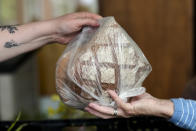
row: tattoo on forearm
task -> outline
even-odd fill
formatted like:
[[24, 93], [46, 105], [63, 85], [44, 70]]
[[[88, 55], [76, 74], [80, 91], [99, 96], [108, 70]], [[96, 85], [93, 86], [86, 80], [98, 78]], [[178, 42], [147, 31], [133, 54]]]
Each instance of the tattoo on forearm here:
[[6, 26], [0, 26], [0, 30], [2, 31], [6, 30], [11, 34], [15, 33], [18, 29], [16, 25], [8, 25]]
[[10, 48], [18, 46], [19, 46], [23, 43], [18, 43], [13, 40], [6, 42], [4, 46], [6, 48]]

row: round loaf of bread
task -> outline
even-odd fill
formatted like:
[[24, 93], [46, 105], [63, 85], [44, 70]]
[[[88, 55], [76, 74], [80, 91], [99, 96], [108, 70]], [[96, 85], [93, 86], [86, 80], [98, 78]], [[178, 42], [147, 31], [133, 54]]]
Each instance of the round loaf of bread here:
[[70, 44], [73, 44], [64, 53], [57, 63], [56, 76], [57, 86], [57, 90], [61, 97], [64, 102], [69, 105], [73, 106], [73, 103], [81, 107], [84, 108], [89, 102], [96, 101], [102, 105], [113, 106], [114, 104], [112, 100], [109, 96], [107, 92], [108, 89], [115, 90], [122, 99], [134, 96], [139, 95], [145, 92], [145, 88], [141, 87], [142, 83], [145, 78], [151, 71], [151, 67], [149, 63], [137, 45], [114, 19], [113, 17], [107, 17], [100, 21], [100, 27], [97, 29], [86, 27], [78, 38]]

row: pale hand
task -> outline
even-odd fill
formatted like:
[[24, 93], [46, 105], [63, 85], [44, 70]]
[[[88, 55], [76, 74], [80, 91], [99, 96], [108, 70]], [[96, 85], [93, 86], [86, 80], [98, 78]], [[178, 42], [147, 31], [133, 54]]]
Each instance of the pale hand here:
[[61, 43], [63, 44], [68, 42], [72, 39], [81, 31], [82, 27], [87, 26], [91, 26], [95, 27], [99, 26], [98, 20], [102, 18], [102, 17], [96, 14], [85, 12], [78, 12], [80, 13], [75, 13], [69, 14], [59, 17], [56, 18], [49, 21], [54, 28], [53, 29], [54, 33], [59, 36], [56, 39], [56, 41]]
[[[151, 115], [158, 116], [162, 117], [169, 118], [172, 116], [173, 112], [173, 104], [170, 100], [166, 100], [158, 99], [154, 97], [147, 93], [142, 94], [142, 95], [131, 98], [127, 103], [123, 102], [123, 100], [119, 98], [119, 97], [114, 91], [110, 90], [108, 92], [113, 99], [116, 103], [118, 108], [117, 109], [118, 113], [118, 117], [125, 117], [125, 118], [134, 116], [139, 115]], [[95, 103], [91, 103], [84, 109], [87, 111], [91, 114], [92, 114], [98, 117], [104, 118], [105, 119], [112, 118], [116, 117], [112, 114], [114, 114], [114, 109], [110, 107], [102, 106], [99, 105]]]

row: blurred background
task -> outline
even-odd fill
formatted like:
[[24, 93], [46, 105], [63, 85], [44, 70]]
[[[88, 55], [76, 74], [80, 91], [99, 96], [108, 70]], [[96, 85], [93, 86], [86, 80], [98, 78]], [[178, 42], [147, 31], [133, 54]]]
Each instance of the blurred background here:
[[[159, 98], [171, 98], [184, 96], [192, 98], [191, 93], [193, 93], [193, 85], [194, 81], [188, 82], [194, 78], [195, 71], [194, 64], [195, 60], [194, 35], [194, 0], [109, 0], [14, 0], [0, 0], [0, 25], [21, 24], [55, 17], [72, 12], [83, 11], [87, 11], [101, 14], [103, 16], [114, 16], [115, 18], [136, 42], [142, 50], [152, 66], [153, 70], [147, 79], [145, 80], [144, 85], [149, 93]], [[83, 112], [69, 108], [62, 104], [56, 94], [55, 85], [55, 74], [56, 62], [66, 47], [58, 44], [52, 44], [35, 51], [19, 56], [6, 62], [0, 63], [0, 120], [10, 120], [14, 119], [18, 112], [22, 112], [23, 116], [22, 119], [45, 119], [68, 118], [88, 118], [93, 116]]]

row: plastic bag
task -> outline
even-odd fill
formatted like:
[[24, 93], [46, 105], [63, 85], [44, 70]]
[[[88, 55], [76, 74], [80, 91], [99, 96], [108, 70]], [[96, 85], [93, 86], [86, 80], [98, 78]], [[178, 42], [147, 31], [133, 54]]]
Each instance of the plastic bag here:
[[127, 102], [127, 98], [139, 95], [145, 92], [145, 88], [142, 87], [142, 83], [147, 76], [152, 70], [151, 66], [140, 49], [127, 33], [124, 30], [115, 20], [114, 17], [106, 17], [100, 20], [100, 27], [96, 28], [90, 27], [84, 27], [82, 31], [68, 46], [60, 58], [57, 63], [56, 72], [56, 87], [57, 91], [61, 98], [64, 103], [72, 107], [76, 108], [83, 109], [87, 106], [89, 102], [96, 102], [102, 105], [114, 107], [115, 103], [107, 93], [107, 89], [115, 90], [121, 99]]

